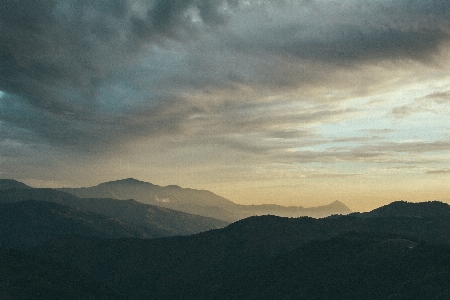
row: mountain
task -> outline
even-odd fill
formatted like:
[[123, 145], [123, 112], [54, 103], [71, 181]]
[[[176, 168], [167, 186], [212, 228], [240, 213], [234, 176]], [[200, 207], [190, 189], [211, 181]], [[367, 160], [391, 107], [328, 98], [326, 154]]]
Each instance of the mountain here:
[[[82, 198], [52, 189], [12, 188], [0, 191], [0, 264], [5, 265], [6, 271], [0, 270], [0, 299], [28, 299], [51, 298], [121, 299], [122, 295], [130, 299], [335, 299], [450, 299], [450, 205], [440, 202], [409, 203], [404, 201], [395, 202], [366, 213], [357, 213], [316, 219], [311, 217], [289, 218], [271, 215], [248, 217], [221, 228], [190, 235], [181, 235], [149, 239], [142, 235], [155, 233], [151, 227], [164, 235], [169, 234], [164, 228], [180, 229], [173, 227], [157, 227], [167, 218], [160, 211], [173, 212], [169, 209], [153, 206], [132, 200]], [[163, 224], [188, 222], [190, 217], [178, 211], [169, 222]], [[126, 180], [122, 186], [139, 186], [146, 192], [149, 183]], [[167, 188], [177, 190], [181, 202], [184, 188], [172, 186]], [[21, 249], [27, 253], [10, 250], [5, 255], [2, 248]], [[269, 205], [258, 210], [285, 209]], [[343, 203], [333, 202], [332, 209], [342, 208]], [[91, 211], [104, 211], [99, 215]], [[126, 216], [134, 222], [124, 221]], [[256, 207], [248, 209], [254, 213]], [[318, 207], [316, 212], [326, 208]]]
[[332, 204], [318, 207], [306, 208], [299, 206], [294, 206], [286, 207], [278, 205], [240, 205], [215, 194], [209, 191], [184, 188], [175, 185], [171, 185], [163, 187], [131, 178], [119, 180], [102, 183], [96, 186], [81, 188], [62, 188], [58, 190], [70, 193], [79, 197], [86, 198], [112, 198], [124, 200], [129, 199], [133, 199], [143, 203], [165, 207], [184, 212], [232, 222], [248, 217], [256, 215], [265, 215], [270, 214], [288, 217], [310, 216], [313, 217], [324, 217], [335, 214], [348, 214], [352, 211], [342, 203], [338, 201], [333, 202]]
[[[291, 290], [281, 282], [272, 284], [275, 290], [283, 288], [285, 293], [294, 292], [309, 273], [318, 283], [323, 275], [328, 281], [330, 293], [340, 287], [332, 282], [346, 275], [347, 284], [341, 288], [352, 296], [352, 282], [363, 284], [359, 292], [375, 290], [387, 281], [379, 280], [371, 288], [365, 280], [390, 272], [388, 259], [384, 271], [375, 276], [371, 272], [386, 259], [381, 244], [394, 251], [385, 255], [395, 257], [395, 249], [412, 245], [433, 244], [433, 249], [450, 250], [450, 218], [439, 215], [431, 215], [423, 218], [409, 217], [390, 217], [362, 218], [354, 216], [335, 216], [331, 218], [316, 219], [307, 217], [289, 218], [274, 216], [255, 216], [238, 221], [224, 228], [193, 235], [144, 240], [126, 239], [104, 240], [82, 237], [60, 238], [35, 250], [42, 255], [48, 255], [56, 260], [73, 265], [87, 274], [109, 286], [113, 286], [132, 299], [189, 299], [190, 295], [201, 295], [206, 299], [247, 299], [234, 293], [242, 288], [244, 293], [253, 293], [257, 287], [271, 295], [268, 290], [272, 287], [270, 281], [272, 269], [262, 270], [279, 259], [290, 258], [282, 264], [299, 266], [283, 278], [286, 283], [295, 282]], [[394, 281], [401, 296], [411, 286], [418, 292], [419, 284], [426, 284], [427, 277], [433, 284], [443, 282], [448, 287], [447, 274], [449, 264], [445, 261], [428, 268], [428, 261], [439, 255], [419, 246], [406, 261], [394, 261], [393, 268], [399, 268], [400, 275], [405, 270], [414, 271], [416, 278], [402, 280], [398, 274]], [[297, 295], [310, 295], [304, 299], [329, 299], [325, 284], [314, 291], [313, 281], [304, 284], [312, 288]], [[358, 248], [352, 241], [340, 248], [339, 244], [332, 244], [348, 234], [363, 237], [362, 244], [368, 243], [366, 248]], [[308, 266], [309, 255], [291, 256], [296, 250], [313, 245], [310, 250], [300, 250], [313, 255]], [[442, 290], [442, 285], [438, 284], [431, 295], [438, 295]], [[349, 299], [371, 299], [368, 294], [363, 294]], [[281, 294], [280, 299], [290, 299], [290, 294]], [[382, 294], [378, 299], [388, 299], [388, 294]], [[393, 286], [382, 293], [394, 292]], [[233, 278], [241, 282], [235, 286]], [[332, 299], [346, 299], [343, 295]], [[338, 271], [345, 272], [349, 263], [348, 273], [343, 274]], [[417, 265], [421, 260], [426, 265]], [[420, 257], [412, 263], [414, 256]], [[261, 266], [261, 277], [257, 275]], [[284, 268], [276, 267], [280, 273]], [[300, 271], [303, 277], [296, 277]], [[327, 265], [331, 268], [327, 274]]]
[[0, 249], [0, 299], [28, 300], [53, 299], [69, 299], [116, 300], [127, 299], [116, 292], [69, 265], [58, 263], [50, 259], [23, 253], [17, 250], [5, 249]]
[[160, 204], [169, 203], [187, 203], [195, 205], [206, 205], [223, 207], [235, 205], [234, 203], [209, 191], [204, 190], [184, 189], [175, 185], [171, 185], [164, 187], [141, 181], [131, 178], [119, 180], [102, 183], [96, 186], [87, 188], [63, 188], [59, 190], [71, 193], [84, 198], [104, 198], [127, 199], [134, 199], [145, 203], [146, 201]]
[[21, 182], [15, 180], [9, 179], [0, 179], [0, 190], [15, 189], [31, 189], [31, 187]]
[[83, 199], [70, 194], [52, 189], [18, 189], [0, 190], [0, 203], [7, 203], [28, 200], [47, 201], [56, 203], [77, 209], [82, 211], [100, 214], [116, 219], [142, 226], [154, 233], [152, 236], [157, 236], [182, 235], [192, 234], [212, 229], [221, 228], [229, 224], [228, 222], [200, 216], [185, 213], [161, 207], [143, 204], [133, 200], [99, 199]]
[[173, 185], [163, 187], [134, 179], [129, 178], [127, 179], [119, 180], [102, 183], [96, 186], [84, 188], [62, 188], [58, 190], [70, 193], [79, 197], [86, 198], [111, 198], [123, 200], [129, 199], [133, 199], [142, 203], [164, 207], [192, 214], [228, 221], [234, 221], [240, 219], [227, 209], [236, 205], [232, 202], [209, 191], [204, 190], [186, 189]]
[[239, 205], [237, 210], [247, 217], [251, 216], [260, 215], [267, 215], [269, 214], [286, 217], [294, 217], [307, 216], [317, 218], [321, 218], [333, 215], [344, 215], [348, 214], [352, 212], [346, 205], [341, 202], [337, 200], [327, 205], [319, 206], [315, 207], [289, 206], [284, 206], [271, 204], [255, 205]]
[[78, 210], [54, 203], [49, 202], [28, 200], [14, 203], [0, 204], [0, 247], [7, 248], [16, 248], [18, 249], [35, 246], [45, 242], [59, 237], [75, 235], [89, 236], [101, 238], [150, 238], [159, 237], [164, 235], [157, 231], [153, 231], [147, 228], [128, 223], [101, 215]]
[[335, 237], [325, 241], [317, 241], [306, 244], [266, 264], [251, 268], [245, 271], [233, 272], [209, 281], [187, 287], [181, 293], [175, 291], [167, 298], [174, 299], [300, 299], [333, 299], [337, 300], [358, 299], [449, 299], [450, 293], [449, 281], [450, 277], [450, 247], [422, 243], [402, 238], [383, 235], [358, 234]]
[[385, 218], [390, 217], [414, 217], [419, 218], [439, 216], [443, 216], [450, 217], [450, 206], [446, 204], [439, 201], [432, 201], [415, 203], [403, 201], [397, 201], [365, 213], [356, 213], [353, 215], [368, 218], [372, 218], [381, 217]]

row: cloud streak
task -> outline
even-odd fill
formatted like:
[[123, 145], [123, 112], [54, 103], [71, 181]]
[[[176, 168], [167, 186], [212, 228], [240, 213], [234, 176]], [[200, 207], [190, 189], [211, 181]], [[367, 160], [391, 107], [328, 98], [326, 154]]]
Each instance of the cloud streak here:
[[440, 170], [430, 170], [425, 173], [427, 174], [450, 174], [450, 169], [444, 169]]

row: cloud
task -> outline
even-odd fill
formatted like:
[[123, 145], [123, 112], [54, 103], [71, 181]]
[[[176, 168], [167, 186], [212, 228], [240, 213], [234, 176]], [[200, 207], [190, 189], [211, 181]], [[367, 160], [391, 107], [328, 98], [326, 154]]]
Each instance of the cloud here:
[[371, 151], [384, 152], [394, 152], [417, 153], [433, 152], [446, 151], [450, 151], [450, 141], [444, 140], [446, 141], [422, 142], [423, 141], [417, 142], [390, 142], [378, 145], [372, 146], [364, 146], [360, 148], [366, 150], [370, 149]]
[[450, 174], [450, 169], [443, 169], [439, 170], [430, 170], [425, 173], [427, 174]]
[[[63, 113], [67, 111], [83, 113], [92, 107], [97, 97], [98, 90], [111, 74], [136, 61], [152, 44], [163, 45], [167, 42], [188, 39], [201, 29], [203, 24], [210, 26], [224, 23], [226, 18], [223, 8], [227, 3], [231, 5], [233, 1], [130, 1], [123, 0], [109, 1], [38, 1], [12, 0], [3, 4], [0, 10], [0, 62], [0, 86], [1, 90], [24, 97], [35, 106], [57, 114]], [[188, 13], [191, 11], [199, 13], [195, 17]]]
[[416, 169], [420, 168], [420, 167], [413, 165], [401, 165], [403, 166], [399, 166], [388, 168], [391, 169], [397, 170], [410, 169]]
[[397, 118], [404, 118], [410, 116], [415, 113], [430, 111], [423, 106], [411, 105], [404, 105], [402, 106], [396, 107], [392, 110], [392, 114]]
[[[0, 6], [0, 90], [6, 93], [0, 98], [2, 134], [11, 142], [4, 149], [13, 145], [47, 145], [69, 151], [92, 152], [105, 151], [133, 141], [166, 137], [168, 145], [175, 147], [193, 144], [213, 144], [248, 153], [274, 155], [287, 149], [326, 144], [329, 140], [316, 131], [320, 125], [340, 122], [357, 116], [362, 109], [343, 104], [358, 96], [378, 92], [397, 70], [409, 69], [414, 63], [427, 64], [438, 56], [443, 45], [449, 42], [449, 11], [447, 1], [372, 1], [368, 4], [357, 1], [307, 1], [169, 0], [147, 1], [142, 0], [46, 1], [10, 0]], [[293, 156], [300, 161], [328, 161], [355, 160], [379, 156], [386, 151], [427, 151], [431, 149], [449, 149], [444, 141], [442, 145], [383, 145], [367, 150], [332, 153], [302, 152]], [[403, 117], [416, 111], [414, 107], [402, 106], [392, 109], [396, 116]], [[445, 93], [429, 96], [442, 101], [447, 97]], [[180, 144], [170, 142], [175, 135]], [[339, 142], [351, 142], [343, 138]]]
[[428, 95], [422, 98], [421, 100], [433, 100], [438, 104], [445, 104], [450, 102], [450, 91], [446, 91], [442, 92], [436, 92]]
[[403, 118], [408, 117], [414, 114], [423, 113], [443, 114], [447, 114], [449, 110], [450, 96], [450, 91], [445, 91], [443, 92], [435, 92], [419, 98], [415, 99], [410, 103], [406, 105], [399, 106], [392, 109], [392, 113], [395, 118]]
[[255, 30], [251, 26], [252, 31], [242, 39], [234, 39], [235, 50], [250, 51], [256, 54], [267, 52], [277, 56], [282, 55], [300, 59], [330, 63], [341, 65], [382, 60], [410, 59], [425, 60], [438, 51], [439, 46], [449, 38], [448, 3], [442, 1], [397, 1], [390, 3], [383, 1], [373, 1], [366, 3], [355, 1], [338, 2], [316, 1], [313, 8], [305, 7], [304, 3], [297, 5], [288, 5], [277, 9], [276, 4], [269, 8], [279, 13], [284, 13], [284, 22], [269, 21], [262, 25], [261, 30]]

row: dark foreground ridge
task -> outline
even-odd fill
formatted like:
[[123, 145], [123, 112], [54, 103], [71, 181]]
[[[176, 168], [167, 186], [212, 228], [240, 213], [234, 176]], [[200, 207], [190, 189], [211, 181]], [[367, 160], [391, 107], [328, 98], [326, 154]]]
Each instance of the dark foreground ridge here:
[[8, 250], [0, 248], [0, 298], [6, 300], [10, 299], [19, 300], [63, 299], [72, 300], [86, 299], [99, 300], [124, 300], [128, 298], [76, 269], [70, 265], [58, 263], [51, 259], [23, 253], [16, 250]]
[[191, 236], [144, 240], [121, 239], [105, 240], [80, 238], [60, 239], [37, 249], [38, 253], [75, 266], [89, 275], [109, 286], [113, 286], [133, 299], [293, 299], [395, 299], [445, 299], [449, 291], [448, 281], [450, 272], [450, 219], [444, 216], [364, 218], [352, 216], [342, 216], [320, 219], [307, 218], [286, 218], [274, 216], [263, 216], [244, 219], [223, 228]]
[[145, 228], [151, 233], [149, 237], [158, 237], [176, 235], [187, 235], [201, 232], [207, 230], [221, 228], [229, 224], [229, 222], [218, 220], [211, 218], [189, 214], [157, 206], [145, 204], [132, 200], [123, 200], [96, 198], [82, 198], [63, 192], [52, 189], [16, 189], [10, 189], [0, 190], [0, 203], [10, 203], [30, 200], [52, 202], [88, 213], [100, 214], [113, 219], [123, 221], [123, 223], [131, 223]]
[[36, 246], [56, 238], [75, 235], [82, 236], [89, 236], [107, 239], [116, 238], [140, 238], [145, 239], [163, 236], [164, 232], [149, 229], [138, 225], [107, 217], [103, 215], [82, 211], [55, 203], [42, 201], [30, 200], [12, 203], [0, 204], [0, 247], [20, 249]]
[[375, 235], [367, 234], [350, 234], [323, 241], [315, 241], [301, 246], [285, 255], [276, 258], [267, 264], [257, 266], [241, 271], [231, 272], [219, 277], [215, 277], [205, 284], [193, 284], [187, 287], [183, 294], [174, 292], [169, 298], [173, 299], [301, 299], [447, 299], [450, 295], [450, 269], [448, 265], [450, 261], [450, 247], [432, 245], [402, 238], [389, 236], [384, 234]]

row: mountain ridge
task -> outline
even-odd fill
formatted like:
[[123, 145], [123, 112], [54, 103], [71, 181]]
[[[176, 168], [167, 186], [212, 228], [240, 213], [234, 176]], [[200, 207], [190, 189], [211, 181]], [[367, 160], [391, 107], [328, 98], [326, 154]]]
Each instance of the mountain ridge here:
[[248, 205], [237, 204], [208, 190], [200, 190], [180, 187], [175, 185], [161, 186], [131, 178], [104, 182], [92, 187], [76, 188], [60, 188], [59, 190], [67, 192], [83, 198], [114, 198], [123, 200], [128, 199], [133, 199], [140, 202], [148, 204], [161, 206], [193, 214], [205, 216], [232, 222], [255, 215], [273, 214], [288, 217], [297, 217], [304, 216], [319, 217], [324, 217], [335, 214], [347, 214], [352, 212], [346, 205], [341, 202], [336, 200], [330, 204], [314, 207], [292, 206], [285, 206], [274, 204]]
[[420, 202], [410, 202], [402, 200], [398, 200], [400, 201], [395, 201], [388, 204], [375, 209], [369, 212], [361, 213], [355, 213], [351, 215], [359, 216], [367, 218], [384, 217], [413, 217], [420, 218], [432, 216], [450, 216], [450, 205], [436, 200]]
[[23, 183], [13, 179], [0, 179], [0, 190], [11, 189], [15, 188], [16, 189], [30, 189], [33, 188]]
[[79, 210], [53, 202], [30, 200], [0, 204], [0, 247], [9, 248], [24, 248], [36, 246], [47, 241], [60, 237], [75, 235], [91, 236], [101, 238], [147, 238], [145, 239], [160, 237], [167, 235], [163, 230], [147, 228], [102, 215]]
[[[450, 294], [447, 283], [450, 278], [450, 230], [449, 205], [438, 201], [419, 203], [395, 202], [366, 213], [332, 216], [325, 218], [300, 217], [293, 218], [270, 215], [248, 217], [221, 228], [186, 236], [173, 236], [149, 239], [123, 235], [108, 235], [109, 227], [101, 224], [123, 225], [119, 219], [83, 212], [83, 205], [101, 208], [107, 203], [117, 203], [111, 209], [123, 213], [134, 207], [145, 215], [151, 212], [142, 208], [152, 207], [134, 200], [84, 199], [52, 189], [9, 189], [0, 191], [0, 202], [7, 200], [3, 195], [9, 195], [12, 203], [0, 204], [0, 239], [9, 239], [10, 244], [0, 244], [10, 247], [27, 249], [28, 253], [50, 259], [60, 265], [65, 264], [84, 273], [86, 277], [118, 291], [133, 300], [150, 299], [312, 299], [319, 296], [325, 299], [429, 299], [430, 295], [438, 299], [446, 299]], [[61, 204], [68, 199], [79, 208], [71, 208], [47, 201], [25, 201], [34, 194], [43, 200], [53, 194]], [[21, 208], [12, 213], [8, 207]], [[21, 239], [29, 244], [20, 245]], [[332, 205], [341, 205], [337, 200]]]
[[185, 235], [222, 227], [227, 226], [229, 222], [214, 219], [190, 214], [157, 206], [145, 204], [132, 200], [81, 198], [71, 194], [53, 189], [47, 188], [29, 188], [25, 189], [12, 189], [0, 190], [0, 203], [18, 202], [28, 200], [47, 201], [56, 203], [84, 211], [87, 211], [123, 220], [152, 230], [162, 232], [161, 236], [174, 235]]
[[[360, 296], [347, 298], [345, 293], [352, 293], [354, 279], [365, 281], [365, 272], [356, 273], [362, 268], [372, 272], [377, 265], [385, 261], [383, 268], [389, 274], [398, 266], [399, 272], [396, 278], [399, 286], [404, 283], [415, 285], [431, 280], [439, 285], [439, 294], [443, 284], [448, 287], [447, 275], [450, 271], [450, 259], [443, 262], [449, 262], [442, 277], [428, 277], [420, 271], [431, 272], [436, 267], [421, 269], [424, 265], [422, 259], [434, 259], [435, 253], [430, 257], [421, 250], [424, 243], [433, 244], [432, 249], [450, 249], [450, 218], [440, 215], [421, 218], [413, 217], [362, 218], [349, 215], [317, 219], [309, 217], [289, 218], [270, 215], [250, 217], [233, 223], [224, 228], [192, 235], [148, 240], [104, 240], [80, 238], [63, 239], [36, 250], [74, 265], [97, 279], [136, 299], [248, 299], [234, 294], [236, 283], [233, 278], [242, 278], [238, 288], [251, 294], [259, 287], [270, 290], [271, 265], [279, 259], [283, 260], [301, 247], [315, 256], [315, 264], [309, 264], [307, 255], [299, 261], [295, 256], [282, 264], [289, 266], [296, 264], [307, 267], [298, 267], [282, 278], [292, 281], [300, 289], [303, 281], [295, 279], [299, 271], [307, 279], [317, 264], [321, 266], [316, 279], [329, 275], [330, 283], [344, 275], [347, 284], [343, 294], [332, 299], [386, 299], [390, 294], [372, 298], [363, 292], [365, 288], [371, 291], [378, 288], [365, 284]], [[403, 254], [413, 253], [409, 258], [413, 259], [419, 269], [405, 283], [402, 270], [409, 267], [408, 261], [402, 262]], [[290, 291], [289, 284], [283, 288], [283, 280], [273, 285], [281, 295], [276, 297], [267, 295], [266, 299], [291, 299], [284, 293]], [[260, 287], [259, 280], [253, 281], [258, 272], [252, 272], [253, 268], [260, 268], [268, 276], [263, 278], [264, 282]], [[325, 285], [315, 292], [306, 292], [305, 299], [312, 299], [315, 293], [327, 293]], [[327, 266], [337, 259], [344, 260], [344, 264], [335, 264], [332, 273]], [[352, 272], [345, 273], [345, 260], [352, 262]], [[373, 246], [358, 249], [358, 239]], [[344, 235], [357, 235], [361, 238], [340, 239]], [[385, 258], [390, 258], [396, 267], [391, 268]], [[408, 293], [409, 288], [397, 290], [402, 293]], [[396, 284], [386, 291], [396, 291]], [[276, 267], [276, 272], [282, 272], [283, 268]], [[313, 281], [306, 286], [315, 286]]]

